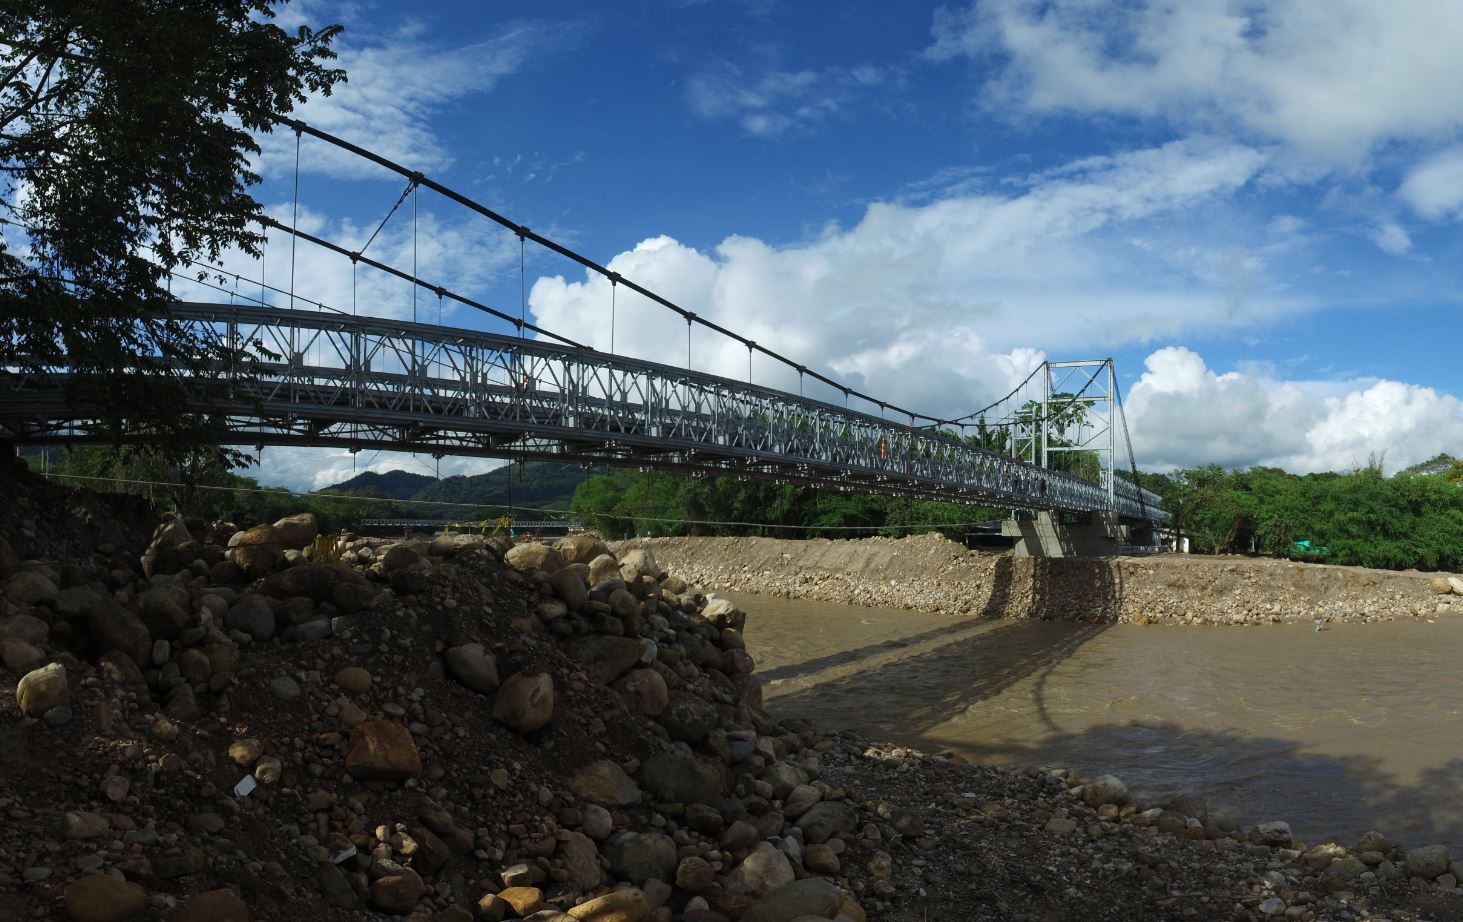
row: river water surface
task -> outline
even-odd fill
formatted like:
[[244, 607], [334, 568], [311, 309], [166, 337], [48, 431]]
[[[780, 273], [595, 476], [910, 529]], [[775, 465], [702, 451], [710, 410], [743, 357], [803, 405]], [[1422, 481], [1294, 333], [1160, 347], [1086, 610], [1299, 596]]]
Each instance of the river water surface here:
[[986, 764], [1068, 766], [1087, 774], [1112, 772], [1149, 802], [1188, 790], [1235, 809], [1247, 822], [1284, 819], [1309, 843], [1335, 839], [1347, 845], [1372, 828], [1410, 845], [1463, 842], [1463, 620], [1314, 626], [1212, 627], [1101, 625], [1023, 621], [979, 621], [943, 615], [746, 595], [731, 596], [748, 614], [746, 636], [772, 712], [931, 751], [949, 750]]

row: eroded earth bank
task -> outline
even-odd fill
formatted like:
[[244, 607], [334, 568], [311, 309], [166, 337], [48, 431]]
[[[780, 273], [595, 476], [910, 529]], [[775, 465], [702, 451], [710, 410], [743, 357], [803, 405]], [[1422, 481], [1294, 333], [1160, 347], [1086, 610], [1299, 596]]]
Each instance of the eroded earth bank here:
[[1434, 616], [1463, 608], [1445, 574], [1382, 571], [1266, 559], [1180, 555], [1091, 559], [1018, 558], [1005, 554], [969, 551], [957, 543], [935, 534], [894, 539], [788, 541], [768, 538], [696, 538], [636, 539], [615, 546], [650, 549], [662, 563], [687, 579], [725, 591], [985, 617], [1127, 623], [1264, 624], [1314, 620], [1360, 622]]
[[1162, 805], [1136, 802], [1117, 778], [979, 767], [768, 716], [741, 631], [750, 615], [713, 598], [645, 549], [608, 550], [591, 536], [514, 547], [472, 535], [393, 540], [319, 537], [307, 515], [267, 525], [155, 519], [132, 501], [49, 486], [9, 463], [0, 473], [9, 508], [0, 523], [0, 861], [0, 920], [474, 919], [741, 922], [884, 919], [1459, 918], [1448, 853], [1375, 835], [1343, 845], [1299, 842], [1282, 822], [1250, 824], [1187, 796]]

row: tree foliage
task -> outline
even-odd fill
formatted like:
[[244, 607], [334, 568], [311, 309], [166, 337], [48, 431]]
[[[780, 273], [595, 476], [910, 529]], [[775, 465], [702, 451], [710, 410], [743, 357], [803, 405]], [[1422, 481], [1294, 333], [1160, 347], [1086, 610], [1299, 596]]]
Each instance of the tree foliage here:
[[1384, 476], [1378, 463], [1347, 473], [1289, 474], [1277, 468], [1257, 467], [1233, 472], [1213, 466], [1164, 474], [1143, 474], [1143, 485], [1162, 495], [1174, 529], [1192, 540], [1195, 550], [1207, 553], [1252, 553], [1286, 555], [1296, 553], [1295, 542], [1303, 540], [1326, 549], [1325, 562], [1391, 569], [1463, 570], [1463, 486], [1445, 476]]
[[733, 477], [702, 477], [668, 473], [625, 470], [589, 478], [575, 492], [571, 507], [607, 536], [752, 535], [791, 538], [814, 537], [851, 537], [874, 534], [900, 535], [938, 530], [959, 538], [966, 524], [1000, 517], [998, 512], [964, 505], [822, 490]]
[[[229, 248], [259, 254], [261, 208], [247, 190], [260, 179], [248, 166], [259, 150], [253, 138], [312, 92], [327, 93], [345, 74], [329, 65], [338, 26], [288, 33], [271, 21], [284, 0], [87, 0], [30, 0], [0, 8], [0, 209], [6, 222], [0, 242], [0, 366], [39, 371], [66, 363], [73, 373], [67, 399], [97, 417], [114, 443], [143, 437], [178, 459], [212, 442], [218, 422], [205, 415], [179, 414], [181, 376], [205, 374], [229, 358], [229, 349], [201, 341], [165, 319], [169, 273], [216, 260]], [[139, 356], [159, 356], [163, 360], [141, 368]]]

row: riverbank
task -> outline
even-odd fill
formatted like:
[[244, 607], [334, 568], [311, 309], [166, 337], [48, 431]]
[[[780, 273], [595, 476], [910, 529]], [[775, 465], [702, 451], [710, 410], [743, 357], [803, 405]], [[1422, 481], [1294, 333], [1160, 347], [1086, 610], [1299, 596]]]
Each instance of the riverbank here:
[[901, 538], [793, 541], [765, 538], [690, 538], [634, 539], [614, 546], [626, 549], [645, 548], [686, 578], [716, 590], [993, 618], [1063, 620], [1109, 623], [1263, 624], [1313, 621], [1362, 622], [1431, 617], [1463, 612], [1463, 598], [1436, 594], [1430, 584], [1439, 575], [1334, 567], [1271, 559], [1177, 555], [1091, 559], [1041, 559], [972, 551], [934, 534]]

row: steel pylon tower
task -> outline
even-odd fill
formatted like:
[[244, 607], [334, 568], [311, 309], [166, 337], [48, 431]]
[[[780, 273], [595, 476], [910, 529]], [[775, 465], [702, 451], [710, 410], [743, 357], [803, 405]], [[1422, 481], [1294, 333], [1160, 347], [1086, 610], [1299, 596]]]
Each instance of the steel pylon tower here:
[[1050, 470], [1053, 454], [1087, 453], [1095, 457], [1098, 464], [1097, 481], [1106, 491], [1108, 509], [1116, 509], [1116, 439], [1118, 428], [1114, 363], [1111, 357], [1102, 359], [1044, 362], [1037, 376], [1040, 390], [1016, 411], [1010, 443], [1011, 456]]

